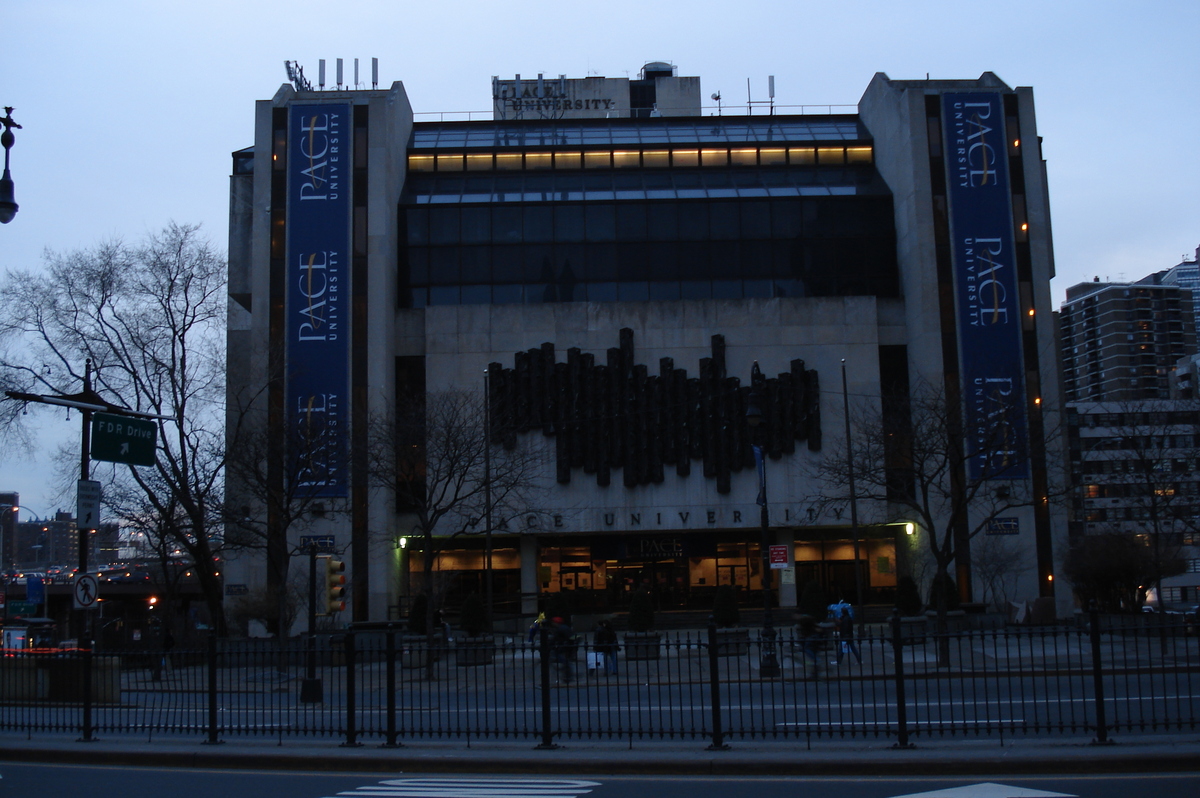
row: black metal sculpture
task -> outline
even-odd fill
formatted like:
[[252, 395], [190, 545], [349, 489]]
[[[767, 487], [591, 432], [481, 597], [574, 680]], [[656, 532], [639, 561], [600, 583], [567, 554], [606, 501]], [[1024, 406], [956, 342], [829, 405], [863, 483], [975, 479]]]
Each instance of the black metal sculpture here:
[[[660, 358], [658, 375], [649, 374], [647, 365], [635, 363], [632, 329], [620, 329], [619, 347], [608, 349], [606, 364], [598, 365], [594, 356], [577, 348], [568, 349], [566, 362], [557, 362], [554, 343], [515, 354], [513, 368], [490, 363], [488, 408], [492, 443], [512, 449], [519, 435], [540, 427], [543, 435], [555, 437], [558, 483], [569, 484], [573, 468], [595, 475], [598, 486], [610, 485], [612, 469], [622, 469], [625, 487], [662, 483], [666, 466], [673, 466], [680, 477], [690, 475], [692, 459], [702, 461], [704, 477], [716, 478], [718, 494], [730, 493], [731, 473], [755, 466], [745, 415], [750, 388], [726, 373], [724, 336], [712, 335], [712, 357], [700, 359], [698, 379], [675, 367], [672, 358]], [[756, 368], [751, 380], [763, 398], [765, 438], [769, 456], [774, 459], [794, 453], [796, 441], [805, 441], [812, 452], [821, 449], [818, 374], [804, 368], [804, 360], [794, 359], [790, 371], [768, 379]]]

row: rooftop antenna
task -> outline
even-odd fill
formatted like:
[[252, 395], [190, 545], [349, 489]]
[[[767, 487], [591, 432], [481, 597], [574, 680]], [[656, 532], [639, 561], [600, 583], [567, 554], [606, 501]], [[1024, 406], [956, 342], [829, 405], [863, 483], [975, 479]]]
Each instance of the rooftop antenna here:
[[319, 59], [319, 72], [318, 85], [320, 90], [324, 90], [326, 75], [325, 59]]
[[378, 66], [378, 57], [372, 57], [372, 88], [377, 89], [379, 80], [378, 73], [379, 73]]
[[722, 111], [721, 100], [722, 98], [719, 90], [711, 95], [712, 100], [716, 101], [718, 105], [718, 116], [722, 115]]
[[359, 74], [359, 60], [356, 56], [354, 59], [354, 82], [353, 86], [356, 90], [360, 87]]
[[344, 82], [343, 77], [343, 58], [336, 58], [336, 84], [339, 91], [342, 87]]
[[311, 83], [304, 77], [303, 69], [298, 62], [289, 61], [285, 61], [285, 68], [287, 72], [288, 78], [293, 84], [297, 91], [312, 91]]

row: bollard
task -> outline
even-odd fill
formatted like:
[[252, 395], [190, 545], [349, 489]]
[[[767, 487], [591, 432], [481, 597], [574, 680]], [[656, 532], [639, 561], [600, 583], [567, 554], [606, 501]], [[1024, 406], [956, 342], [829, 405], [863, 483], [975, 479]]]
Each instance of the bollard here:
[[712, 741], [706, 750], [729, 750], [730, 746], [724, 743], [721, 712], [719, 673], [719, 658], [715, 620], [710, 616], [708, 626], [708, 656], [710, 671], [710, 690], [712, 710], [712, 722], [713, 726]]

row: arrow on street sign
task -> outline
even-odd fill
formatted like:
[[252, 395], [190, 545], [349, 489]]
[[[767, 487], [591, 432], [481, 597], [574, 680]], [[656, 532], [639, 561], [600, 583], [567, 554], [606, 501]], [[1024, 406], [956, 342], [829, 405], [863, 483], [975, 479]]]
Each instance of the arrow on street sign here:
[[77, 480], [77, 509], [76, 516], [78, 528], [82, 530], [99, 528], [101, 496], [102, 487], [100, 482], [92, 480]]

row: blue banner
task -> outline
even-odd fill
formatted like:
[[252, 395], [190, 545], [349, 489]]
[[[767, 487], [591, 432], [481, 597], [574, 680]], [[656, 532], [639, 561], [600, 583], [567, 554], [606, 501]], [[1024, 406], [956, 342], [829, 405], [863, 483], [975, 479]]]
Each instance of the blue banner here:
[[347, 491], [345, 443], [349, 404], [349, 306], [351, 197], [350, 174], [351, 107], [347, 104], [291, 106], [288, 158], [287, 282], [287, 407], [289, 480], [294, 480], [298, 494], [345, 498]]
[[999, 93], [965, 93], [943, 95], [944, 128], [946, 140], [948, 193], [963, 394], [970, 476], [974, 479], [1013, 479], [1029, 477], [1021, 337], [1021, 312], [1017, 279], [1003, 102]]

